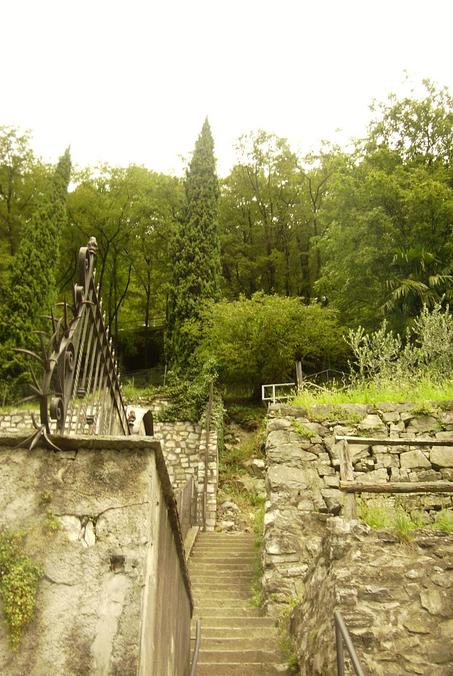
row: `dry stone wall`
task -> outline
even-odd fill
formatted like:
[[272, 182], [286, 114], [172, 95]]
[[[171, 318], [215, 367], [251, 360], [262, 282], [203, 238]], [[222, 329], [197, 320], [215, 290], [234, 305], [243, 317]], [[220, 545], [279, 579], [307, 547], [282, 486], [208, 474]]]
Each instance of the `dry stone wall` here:
[[[452, 538], [431, 530], [415, 549], [399, 543], [406, 556], [398, 554], [400, 563], [393, 569], [396, 536], [370, 534], [365, 526], [359, 526], [344, 539], [344, 551], [341, 547], [342, 536], [333, 538], [331, 524], [344, 515], [345, 494], [340, 490], [339, 447], [334, 436], [358, 436], [382, 439], [382, 443], [350, 447], [355, 481], [365, 484], [453, 480], [453, 448], [446, 446], [411, 447], [385, 445], [386, 438], [414, 438], [453, 439], [453, 403], [444, 402], [424, 407], [422, 411], [411, 405], [384, 404], [376, 406], [354, 405], [314, 407], [310, 410], [284, 406], [271, 406], [267, 429], [266, 454], [266, 483], [267, 497], [264, 521], [264, 540], [262, 585], [265, 606], [268, 613], [277, 617], [285, 608], [301, 605], [294, 631], [306, 657], [301, 673], [309, 675], [335, 673], [326, 668], [332, 655], [318, 667], [314, 655], [327, 649], [319, 637], [328, 625], [329, 641], [333, 639], [333, 609], [348, 604], [348, 597], [358, 613], [350, 618], [357, 631], [371, 640], [370, 614], [374, 602], [378, 609], [383, 601], [389, 602], [381, 618], [384, 628], [396, 623], [399, 631], [394, 635], [390, 630], [385, 661], [395, 648], [389, 647], [395, 637], [408, 632], [406, 613], [410, 607], [417, 617], [438, 618], [426, 624], [430, 627], [442, 620], [442, 636], [449, 632], [453, 639], [453, 624], [443, 601], [438, 601], [452, 585], [452, 568], [444, 551], [451, 552]], [[414, 512], [429, 527], [441, 509], [452, 509], [452, 494], [433, 493], [422, 495], [404, 495], [397, 498], [407, 512]], [[413, 661], [421, 660], [419, 670], [407, 659], [407, 673], [453, 673], [453, 662], [423, 662], [420, 653]], [[382, 597], [372, 591], [373, 578], [380, 569], [393, 580], [389, 589], [383, 587]], [[426, 570], [432, 565], [438, 565], [436, 583], [424, 588], [414, 570]], [[414, 632], [401, 649], [407, 657], [410, 653], [409, 647], [422, 635], [433, 641], [431, 628], [425, 634]], [[398, 570], [401, 584], [410, 585], [393, 597], [393, 588], [398, 586], [394, 570]], [[378, 537], [387, 537], [395, 546], [386, 553], [386, 545]], [[373, 601], [364, 612], [359, 602], [363, 598]], [[363, 492], [362, 499], [366, 502], [374, 496]], [[384, 638], [375, 631], [373, 642]], [[406, 598], [405, 611], [399, 609]], [[369, 673], [385, 673], [375, 669]], [[384, 547], [379, 552], [377, 543]]]
[[317, 555], [313, 560], [305, 577], [303, 598], [291, 616], [291, 628], [298, 656], [301, 674], [308, 676], [333, 676], [337, 673], [335, 663], [335, 637], [333, 621], [334, 610], [341, 610], [365, 673], [377, 676], [400, 676], [404, 674], [421, 674], [427, 676], [451, 676], [453, 670], [453, 536], [429, 531], [419, 531], [410, 545], [402, 543], [393, 533], [372, 531], [366, 526], [357, 522], [347, 522], [337, 517], [330, 517], [326, 523], [325, 532]]
[[[180, 422], [162, 422], [156, 421], [154, 425], [154, 437], [161, 442], [164, 455], [171, 482], [175, 491], [181, 490], [189, 479], [193, 477], [196, 493], [198, 522], [201, 526], [204, 519], [207, 530], [213, 530], [216, 523], [218, 472], [218, 432], [214, 425], [207, 436], [205, 427], [200, 423]], [[206, 493], [205, 490], [205, 476], [206, 478]]]

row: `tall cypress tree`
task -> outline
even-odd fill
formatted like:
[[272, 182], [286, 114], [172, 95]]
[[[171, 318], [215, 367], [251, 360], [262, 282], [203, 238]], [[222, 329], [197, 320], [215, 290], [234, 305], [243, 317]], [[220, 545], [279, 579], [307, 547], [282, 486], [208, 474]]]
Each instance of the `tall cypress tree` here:
[[209, 123], [206, 118], [196, 143], [192, 158], [187, 171], [185, 181], [186, 206], [174, 244], [174, 261], [172, 290], [170, 295], [167, 345], [171, 366], [185, 368], [198, 342], [200, 313], [205, 301], [219, 299], [221, 270], [220, 261], [220, 248], [218, 230], [218, 204], [219, 190], [214, 153], [214, 143]]
[[61, 157], [49, 182], [49, 189], [43, 197], [41, 203], [26, 225], [14, 261], [6, 294], [6, 301], [3, 315], [0, 321], [0, 378], [12, 382], [24, 371], [23, 357], [14, 352], [14, 348], [31, 348], [36, 341], [34, 331], [44, 327], [43, 314], [48, 314], [57, 297], [56, 280], [61, 232], [66, 220], [66, 198], [71, 169], [70, 153], [68, 148]]

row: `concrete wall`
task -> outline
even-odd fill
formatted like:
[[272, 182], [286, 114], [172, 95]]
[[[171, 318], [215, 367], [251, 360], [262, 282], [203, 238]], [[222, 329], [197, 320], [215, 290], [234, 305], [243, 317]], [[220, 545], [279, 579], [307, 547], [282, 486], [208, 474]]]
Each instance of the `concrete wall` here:
[[[183, 488], [189, 478], [193, 477], [198, 504], [197, 508], [198, 520], [198, 526], [205, 522], [207, 530], [214, 530], [216, 522], [218, 474], [218, 432], [215, 422], [211, 423], [209, 434], [207, 438], [205, 425], [200, 423], [182, 422], [159, 422], [157, 418], [154, 423], [154, 438], [160, 441], [172, 485], [175, 491]], [[33, 430], [32, 411], [1, 413], [0, 418], [0, 433], [24, 432]], [[165, 407], [165, 402], [157, 402], [156, 407], [157, 412]], [[35, 411], [35, 418], [39, 422], [39, 414]], [[207, 465], [207, 477], [204, 469]]]
[[13, 530], [26, 530], [26, 552], [43, 565], [44, 575], [40, 583], [34, 617], [26, 629], [17, 653], [11, 653], [5, 623], [0, 621], [0, 672], [12, 676], [54, 674], [76, 675], [95, 674], [136, 675], [186, 674], [188, 669], [190, 619], [192, 606], [189, 583], [172, 491], [159, 444], [151, 438], [74, 437], [56, 440], [63, 452], [39, 448], [32, 451], [11, 447], [21, 439], [18, 435], [3, 435], [0, 439], [0, 462], [2, 477], [0, 496], [0, 526]]

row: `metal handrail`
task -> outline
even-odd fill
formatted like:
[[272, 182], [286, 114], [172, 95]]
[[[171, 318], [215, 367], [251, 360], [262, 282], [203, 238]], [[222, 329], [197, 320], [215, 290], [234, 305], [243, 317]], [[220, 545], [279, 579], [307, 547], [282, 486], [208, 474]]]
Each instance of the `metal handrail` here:
[[[286, 395], [276, 395], [276, 388], [289, 387], [295, 388], [296, 383], [292, 382], [290, 383], [286, 383], [266, 384], [262, 385], [262, 401], [264, 402], [269, 401], [275, 404], [277, 399], [287, 399], [291, 398], [292, 394]], [[271, 396], [266, 396], [266, 388], [271, 388], [271, 392], [272, 392]]]
[[362, 668], [357, 655], [348, 630], [344, 621], [342, 614], [338, 611], [334, 611], [336, 645], [337, 663], [337, 672], [338, 676], [344, 676], [345, 674], [343, 643], [345, 644], [351, 660], [354, 669], [357, 676], [365, 676], [365, 673]]
[[200, 619], [197, 619], [196, 624], [196, 632], [194, 652], [193, 652], [191, 668], [190, 672], [190, 676], [195, 676], [196, 672], [197, 665], [200, 647], [201, 639], [201, 623]]

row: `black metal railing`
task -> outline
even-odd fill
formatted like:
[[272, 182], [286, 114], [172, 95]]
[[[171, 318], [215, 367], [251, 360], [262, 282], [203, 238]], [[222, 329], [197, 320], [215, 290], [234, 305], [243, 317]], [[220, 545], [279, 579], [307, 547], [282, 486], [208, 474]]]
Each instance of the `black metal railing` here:
[[190, 674], [190, 676], [195, 676], [198, 661], [201, 639], [201, 622], [198, 618], [196, 622], [196, 627], [195, 644], [193, 653]]
[[41, 428], [37, 429], [44, 437], [52, 431], [62, 435], [83, 434], [130, 435], [130, 426], [122, 396], [118, 368], [112, 343], [99, 295], [99, 287], [95, 281], [94, 259], [97, 247], [95, 238], [91, 238], [88, 245], [79, 249], [79, 280], [74, 286], [72, 307], [64, 301], [62, 316], [58, 319], [51, 317], [52, 333], [48, 345], [41, 339], [41, 355], [26, 350], [22, 350], [40, 361], [44, 371], [41, 384], [31, 372], [40, 404]]
[[182, 489], [176, 492], [175, 498], [176, 500], [180, 524], [182, 539], [184, 540], [190, 528], [196, 524], [197, 520], [196, 506], [195, 483], [193, 477], [190, 477]]
[[338, 676], [345, 676], [345, 663], [344, 646], [346, 646], [352, 665], [357, 676], [366, 676], [360, 663], [343, 617], [339, 611], [334, 612], [336, 646], [337, 670]]

